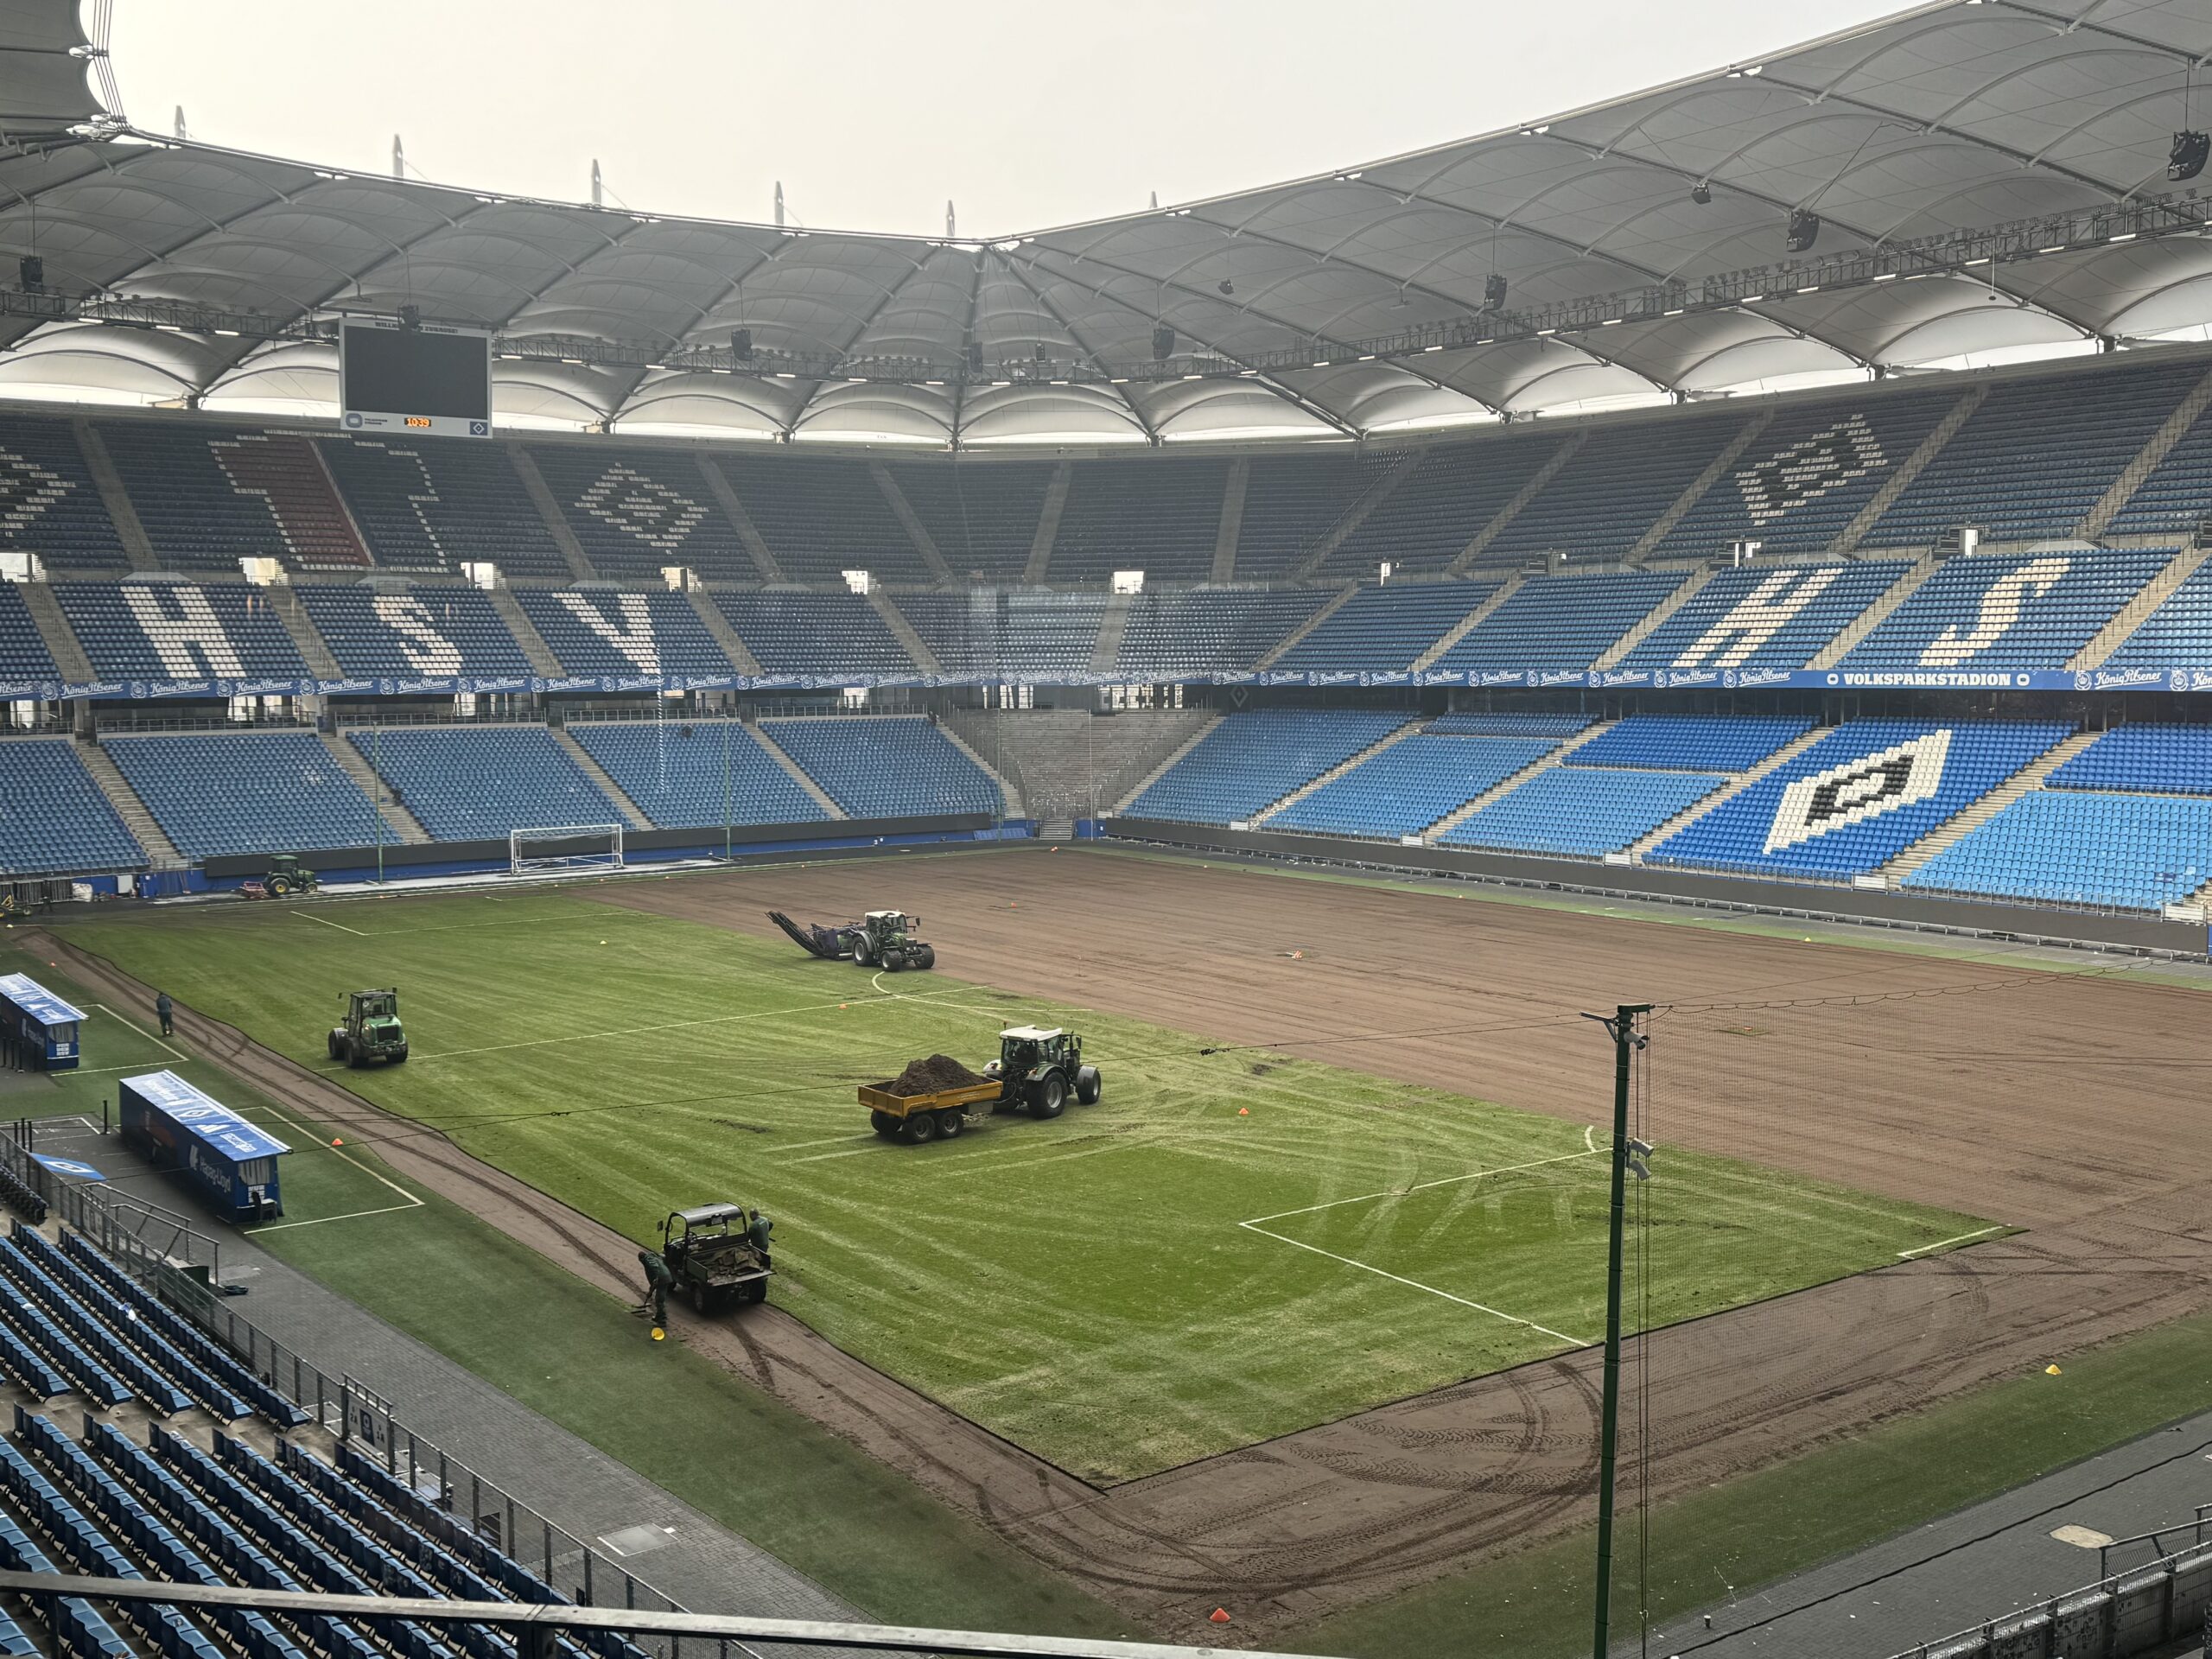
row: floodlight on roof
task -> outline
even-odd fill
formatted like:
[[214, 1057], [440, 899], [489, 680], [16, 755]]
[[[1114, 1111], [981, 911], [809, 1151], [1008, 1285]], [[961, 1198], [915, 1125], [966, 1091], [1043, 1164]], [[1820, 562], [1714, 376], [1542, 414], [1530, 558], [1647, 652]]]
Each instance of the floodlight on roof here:
[[1697, 205], [1709, 205], [1713, 199], [1713, 193], [1708, 181], [1701, 179], [1694, 183], [1690, 193], [1690, 199]]
[[1786, 230], [1785, 246], [1787, 252], [1796, 253], [1809, 251], [1816, 243], [1821, 226], [1821, 217], [1808, 210], [1801, 208], [1791, 211]]

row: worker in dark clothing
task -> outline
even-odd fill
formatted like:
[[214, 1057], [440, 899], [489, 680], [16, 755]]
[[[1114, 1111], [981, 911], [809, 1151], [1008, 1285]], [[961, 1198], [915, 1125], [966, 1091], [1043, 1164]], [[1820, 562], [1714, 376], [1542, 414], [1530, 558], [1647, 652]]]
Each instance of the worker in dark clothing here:
[[639, 1259], [646, 1281], [646, 1298], [651, 1308], [653, 1325], [657, 1333], [665, 1326], [667, 1295], [674, 1282], [672, 1274], [660, 1254], [648, 1249], [639, 1251]]
[[173, 1034], [174, 1002], [165, 989], [157, 995], [155, 1007], [159, 1020], [162, 1035], [166, 1038]]

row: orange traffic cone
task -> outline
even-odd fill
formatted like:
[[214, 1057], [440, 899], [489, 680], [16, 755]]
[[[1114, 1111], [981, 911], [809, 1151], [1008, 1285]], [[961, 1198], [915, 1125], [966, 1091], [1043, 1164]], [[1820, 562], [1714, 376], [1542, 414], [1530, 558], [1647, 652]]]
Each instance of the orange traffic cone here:
[[342, 1137], [334, 1137], [330, 1144], [334, 1147], [340, 1147], [343, 1146]]
[[1224, 1624], [1230, 1622], [1230, 1617], [1224, 1608], [1217, 1606], [1209, 1616], [1210, 1622], [1218, 1624]]
[[1249, 1108], [1243, 1108], [1240, 1107], [1238, 1113], [1238, 1116], [1249, 1116]]

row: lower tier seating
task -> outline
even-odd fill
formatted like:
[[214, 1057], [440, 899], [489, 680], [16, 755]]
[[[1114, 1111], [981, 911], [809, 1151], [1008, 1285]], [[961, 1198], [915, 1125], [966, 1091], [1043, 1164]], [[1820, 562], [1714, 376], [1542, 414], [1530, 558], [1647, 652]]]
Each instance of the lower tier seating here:
[[1541, 758], [1557, 745], [1543, 739], [1432, 735], [1426, 732], [1398, 741], [1267, 820], [1266, 827], [1338, 835], [1395, 838], [1417, 833]]
[[372, 763], [429, 834], [437, 840], [505, 839], [513, 829], [605, 823], [619, 820], [619, 809], [543, 727], [486, 725], [474, 727], [431, 727], [349, 730], [347, 739]]
[[1903, 880], [1904, 887], [2027, 901], [2151, 911], [2188, 899], [2212, 881], [2212, 800], [2069, 790], [2044, 790], [2029, 792]]
[[378, 836], [377, 810], [315, 734], [303, 732], [250, 733], [109, 738], [102, 747], [178, 849], [190, 858], [362, 845]]
[[1592, 717], [1585, 715], [1539, 712], [1471, 710], [1448, 713], [1433, 719], [1424, 729], [1433, 734], [1566, 739], [1582, 732], [1592, 723]]
[[20, 876], [140, 868], [148, 859], [65, 738], [0, 741], [0, 875]]
[[724, 824], [793, 823], [823, 820], [830, 815], [762, 747], [750, 728], [733, 720], [570, 724], [566, 729], [647, 817], [662, 827], [702, 827]]
[[1575, 751], [1568, 764], [1599, 767], [1648, 767], [1676, 771], [1736, 772], [1747, 770], [1811, 729], [1815, 722], [1808, 716], [1629, 715]]
[[1125, 809], [1128, 816], [1224, 824], [1243, 821], [1386, 737], [1409, 717], [1389, 711], [1273, 709], [1230, 714]]
[[2056, 770], [2047, 782], [2055, 789], [2106, 790], [2174, 795], [2212, 795], [2212, 727], [2130, 725], [2110, 731]]
[[1316, 590], [1195, 589], [1140, 594], [1133, 602], [1115, 666], [1135, 675], [1176, 675], [1246, 669], [1313, 615], [1326, 595]]
[[1726, 775], [1704, 772], [1615, 769], [1564, 765], [1541, 772], [1437, 837], [1440, 844], [1529, 853], [1592, 857], [1623, 850], [1730, 781]]
[[1006, 804], [994, 780], [923, 715], [874, 717], [810, 717], [764, 720], [760, 730], [790, 756], [847, 813], [856, 819], [1003, 813]]

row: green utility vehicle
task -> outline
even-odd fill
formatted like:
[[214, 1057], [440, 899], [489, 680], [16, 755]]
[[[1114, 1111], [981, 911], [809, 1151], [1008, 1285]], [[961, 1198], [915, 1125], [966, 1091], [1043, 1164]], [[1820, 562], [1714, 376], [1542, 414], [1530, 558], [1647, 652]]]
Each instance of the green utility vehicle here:
[[409, 1053], [408, 1041], [397, 1012], [396, 988], [351, 992], [343, 1024], [332, 1027], [327, 1039], [329, 1058], [359, 1069], [378, 1059], [393, 1065], [405, 1062]]
[[791, 939], [811, 955], [826, 959], [849, 957], [858, 965], [897, 971], [910, 968], [922, 971], [933, 968], [937, 958], [933, 946], [917, 937], [920, 919], [893, 909], [867, 912], [860, 922], [827, 925], [798, 924], [782, 912], [766, 912]]
[[772, 1270], [769, 1243], [773, 1223], [757, 1211], [739, 1204], [724, 1202], [671, 1212], [664, 1224], [663, 1256], [677, 1289], [702, 1317], [764, 1300]]
[[296, 855], [271, 855], [269, 872], [257, 880], [248, 880], [241, 885], [241, 893], [250, 899], [282, 899], [295, 895], [316, 893], [321, 887], [317, 872], [303, 867]]

